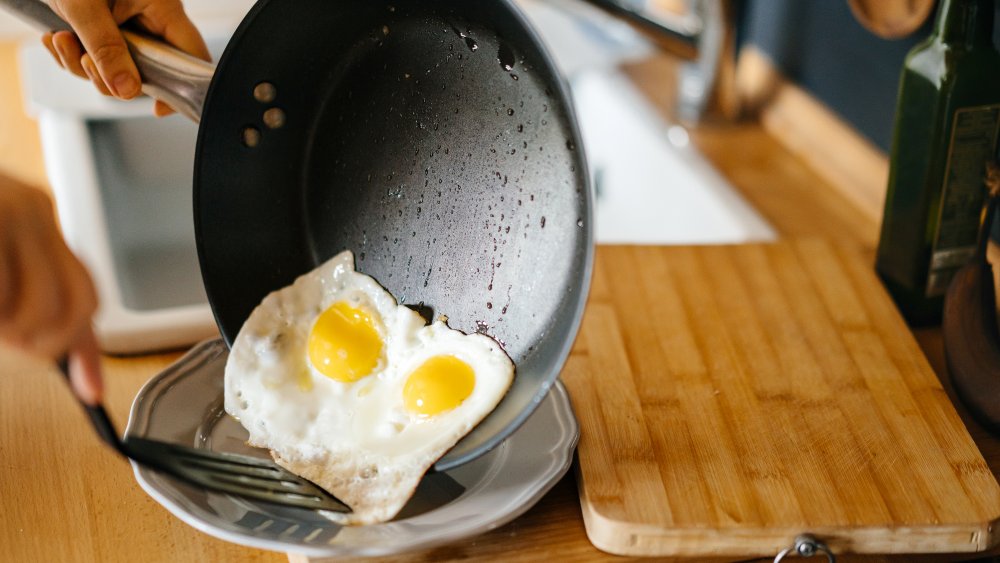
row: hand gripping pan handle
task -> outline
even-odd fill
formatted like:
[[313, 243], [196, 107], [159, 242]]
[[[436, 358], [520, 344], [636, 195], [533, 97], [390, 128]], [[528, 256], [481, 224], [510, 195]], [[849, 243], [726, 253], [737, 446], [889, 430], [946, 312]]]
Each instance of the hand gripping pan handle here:
[[[122, 32], [142, 79], [142, 91], [147, 95], [163, 101], [182, 114], [199, 124], [208, 88], [215, 71], [215, 65], [196, 58], [149, 36], [123, 29]], [[71, 27], [40, 0], [0, 0], [0, 6], [25, 22], [43, 32], [54, 31], [72, 31]]]

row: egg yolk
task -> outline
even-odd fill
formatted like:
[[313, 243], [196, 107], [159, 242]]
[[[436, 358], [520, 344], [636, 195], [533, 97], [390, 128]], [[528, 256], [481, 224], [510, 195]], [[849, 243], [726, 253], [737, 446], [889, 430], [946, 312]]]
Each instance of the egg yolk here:
[[448, 355], [441, 355], [430, 358], [418, 368], [408, 377], [403, 390], [404, 404], [408, 410], [423, 416], [433, 416], [457, 407], [471, 394], [475, 385], [475, 375], [473, 370], [468, 364], [454, 356]]
[[309, 358], [315, 368], [321, 373], [335, 380], [347, 383], [356, 381], [370, 374], [378, 364], [381, 354], [383, 344], [371, 315], [362, 309], [355, 308], [344, 302], [336, 302], [323, 312], [316, 320], [310, 332], [307, 345]]

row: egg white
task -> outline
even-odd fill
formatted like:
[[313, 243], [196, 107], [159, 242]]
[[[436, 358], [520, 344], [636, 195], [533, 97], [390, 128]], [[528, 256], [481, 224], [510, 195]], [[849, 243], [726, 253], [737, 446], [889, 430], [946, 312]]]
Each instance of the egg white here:
[[[366, 524], [390, 520], [406, 504], [426, 470], [497, 406], [513, 380], [514, 365], [497, 343], [485, 335], [462, 333], [439, 321], [427, 326], [421, 316], [398, 302], [373, 279], [354, 270], [353, 254], [346, 250], [298, 279], [293, 284], [268, 295], [246, 321], [233, 344], [225, 372], [225, 409], [249, 431], [249, 444], [268, 449], [279, 464], [325, 488], [353, 508], [350, 514], [325, 513], [329, 518], [344, 524]], [[307, 355], [307, 343], [312, 324], [321, 313], [339, 300], [370, 311], [383, 344], [382, 355], [373, 373], [351, 384], [334, 380], [314, 370]], [[454, 409], [432, 416], [419, 416], [403, 407], [403, 390], [408, 374], [436, 355], [453, 355], [468, 364], [475, 371], [475, 385], [470, 395]]]

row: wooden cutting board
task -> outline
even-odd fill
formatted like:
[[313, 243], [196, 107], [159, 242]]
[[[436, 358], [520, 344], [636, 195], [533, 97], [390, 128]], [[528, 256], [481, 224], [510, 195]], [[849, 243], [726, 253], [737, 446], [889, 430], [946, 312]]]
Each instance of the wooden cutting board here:
[[618, 554], [709, 558], [722, 561], [774, 556], [802, 533], [811, 533], [837, 553], [926, 553], [983, 551], [999, 542], [994, 524], [1000, 517], [1000, 489], [941, 385], [868, 263], [856, 251], [819, 240], [759, 245], [703, 247], [599, 247], [590, 299], [579, 337], [562, 376], [581, 424], [578, 483], [587, 534], [599, 549]]

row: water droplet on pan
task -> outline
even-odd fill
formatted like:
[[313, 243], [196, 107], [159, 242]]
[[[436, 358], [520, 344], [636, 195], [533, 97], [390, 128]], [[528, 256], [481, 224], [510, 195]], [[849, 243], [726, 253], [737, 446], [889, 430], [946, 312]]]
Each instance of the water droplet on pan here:
[[515, 58], [511, 49], [505, 45], [500, 45], [498, 52], [498, 62], [503, 70], [509, 72], [514, 68], [515, 62]]

